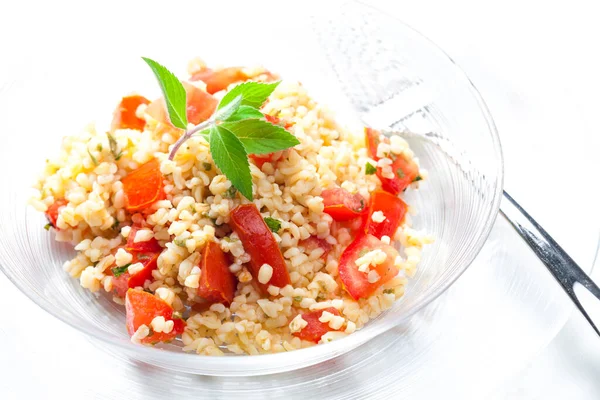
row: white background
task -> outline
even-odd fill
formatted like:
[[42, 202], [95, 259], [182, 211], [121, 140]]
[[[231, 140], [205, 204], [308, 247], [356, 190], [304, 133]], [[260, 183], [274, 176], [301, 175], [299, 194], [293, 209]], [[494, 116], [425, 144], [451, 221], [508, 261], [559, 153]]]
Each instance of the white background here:
[[[516, 124], [522, 122], [525, 110], [537, 109], [560, 113], [557, 98], [575, 99], [582, 118], [590, 119], [586, 147], [600, 150], [598, 127], [593, 121], [600, 107], [600, 65], [598, 40], [600, 32], [595, 2], [579, 0], [563, 1], [420, 0], [387, 2], [378, 0], [371, 2], [416, 28], [442, 47], [467, 72], [486, 100], [497, 123], [505, 149], [507, 188], [520, 196], [527, 209], [535, 209], [535, 205], [527, 203], [526, 192], [551, 183], [551, 177], [543, 171], [553, 168], [547, 164], [537, 165], [536, 161], [546, 162], [546, 157], [522, 157], [522, 142], [528, 138], [512, 133], [525, 130]], [[0, 276], [0, 313], [3, 321], [0, 325], [0, 399], [59, 398], [87, 398], [86, 392], [76, 382], [97, 382], [100, 388], [116, 378], [100, 373], [119, 362], [100, 351], [77, 333], [41, 310], [18, 291], [4, 276]], [[574, 313], [568, 323], [550, 345], [495, 391], [494, 399], [600, 399], [600, 340], [578, 313]], [[35, 20], [46, 16], [36, 14], [35, 3], [2, 1], [0, 5], [0, 84], [6, 81], [15, 65], [7, 55], [27, 51], [21, 45], [31, 39], [26, 33], [37, 34]], [[538, 115], [539, 120], [529, 121], [528, 129], [546, 129], [549, 140], [568, 140], [568, 132], [553, 130], [552, 115]], [[539, 178], [534, 181], [524, 179], [520, 171], [527, 166]], [[573, 221], [567, 228], [576, 233], [577, 224], [587, 221]], [[570, 165], [577, 171], [576, 155], [570, 155]], [[290, 7], [288, 3], [280, 2], [270, 7]], [[600, 282], [600, 271], [595, 271], [596, 280]]]

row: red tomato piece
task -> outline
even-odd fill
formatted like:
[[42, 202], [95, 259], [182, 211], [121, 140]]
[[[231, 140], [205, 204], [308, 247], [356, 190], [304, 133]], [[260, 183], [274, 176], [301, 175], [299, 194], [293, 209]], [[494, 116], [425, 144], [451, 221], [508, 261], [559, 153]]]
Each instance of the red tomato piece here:
[[[339, 271], [340, 278], [346, 291], [355, 299], [366, 298], [373, 294], [379, 287], [395, 277], [398, 273], [398, 269], [394, 265], [398, 252], [392, 247], [385, 244], [375, 237], [369, 234], [365, 234], [358, 237], [348, 246], [340, 258]], [[368, 282], [367, 273], [359, 271], [355, 261], [366, 253], [376, 249], [380, 249], [385, 252], [387, 256], [385, 261], [374, 268], [381, 278], [376, 282], [372, 283]]]
[[111, 267], [107, 273], [113, 276], [112, 284], [114, 290], [118, 296], [123, 297], [129, 288], [142, 287], [146, 280], [153, 280], [152, 271], [157, 268], [157, 259], [161, 252], [153, 253], [144, 253], [130, 252], [133, 257], [131, 263], [132, 264], [140, 262], [144, 265], [143, 269], [133, 275], [126, 271], [117, 277], [114, 276], [114, 272]]
[[[372, 193], [369, 206], [369, 219], [366, 228], [367, 233], [371, 234], [379, 239], [383, 236], [393, 237], [396, 231], [403, 220], [407, 210], [407, 204], [397, 196], [387, 192], [379, 190]], [[381, 222], [376, 222], [372, 220], [373, 213], [379, 211], [384, 212], [385, 220]]]
[[131, 337], [142, 324], [151, 327], [151, 323], [154, 318], [161, 316], [168, 320], [173, 320], [174, 324], [173, 330], [169, 333], [159, 332], [153, 332], [147, 337], [141, 340], [142, 343], [151, 344], [161, 342], [167, 342], [172, 340], [178, 335], [182, 333], [185, 327], [185, 322], [178, 318], [173, 319], [173, 308], [163, 301], [152, 294], [141, 290], [129, 289], [126, 294], [125, 302], [126, 312], [126, 321], [127, 331]]
[[324, 212], [332, 216], [333, 219], [337, 221], [347, 221], [361, 216], [365, 208], [365, 199], [359, 194], [352, 194], [344, 189], [342, 188], [326, 189], [321, 193], [324, 201]]
[[54, 229], [59, 230], [56, 224], [61, 209], [69, 203], [64, 199], [58, 199], [60, 200], [55, 200], [55, 202], [49, 206], [45, 214], [49, 223]]
[[162, 172], [160, 172], [160, 164], [157, 159], [153, 159], [137, 168], [122, 179], [123, 188], [126, 198], [126, 209], [131, 212], [142, 211], [154, 203], [165, 198]]
[[335, 330], [329, 327], [328, 323], [324, 323], [319, 320], [325, 310], [326, 311], [338, 316], [340, 315], [338, 310], [332, 307], [321, 310], [318, 310], [302, 314], [302, 318], [308, 323], [303, 329], [298, 332], [293, 333], [293, 335], [303, 340], [310, 341], [316, 343], [320, 341], [322, 336], [328, 332]]
[[395, 157], [392, 166], [392, 170], [395, 175], [393, 179], [386, 178], [382, 176], [380, 168], [378, 168], [376, 173], [382, 184], [383, 189], [393, 194], [397, 195], [406, 189], [417, 177], [419, 173], [418, 165], [411, 160], [406, 160], [401, 154]]
[[[411, 160], [407, 160], [403, 155], [392, 155], [393, 162], [391, 168], [394, 174], [394, 178], [388, 178], [383, 176], [381, 167], [377, 167], [376, 173], [382, 184], [383, 189], [391, 193], [396, 195], [402, 192], [416, 179], [419, 174], [419, 169], [415, 162]], [[365, 128], [365, 138], [370, 157], [377, 161], [380, 157], [377, 157], [377, 148], [380, 142], [380, 132], [369, 128]], [[389, 139], [385, 138], [386, 142], [389, 142]]]
[[130, 96], [123, 97], [120, 103], [115, 110], [113, 114], [113, 118], [111, 126], [111, 130], [122, 129], [131, 129], [143, 131], [146, 121], [136, 116], [136, 111], [141, 104], [148, 104], [151, 102], [144, 97], [139, 95], [132, 95]]
[[154, 253], [156, 252], [160, 253], [162, 250], [162, 248], [157, 240], [153, 238], [147, 241], [139, 242], [136, 243], [134, 242], [137, 232], [143, 228], [139, 225], [134, 223], [131, 227], [126, 246], [126, 250], [129, 252]]
[[298, 245], [304, 247], [306, 252], [309, 253], [318, 248], [322, 249], [323, 251], [322, 259], [326, 259], [333, 246], [325, 240], [321, 239], [316, 236], [312, 236], [307, 239], [303, 240]]
[[380, 142], [380, 132], [371, 128], [365, 127], [365, 135], [366, 145], [369, 152], [369, 156], [376, 161], [380, 159], [377, 156], [377, 149]]
[[[267, 226], [256, 206], [253, 203], [240, 205], [233, 210], [230, 215], [230, 224], [241, 240], [245, 250], [251, 257], [249, 264], [251, 274], [264, 294], [268, 294], [267, 289], [270, 284], [281, 288], [291, 283], [288, 271], [281, 251], [272, 233]], [[258, 273], [261, 267], [265, 263], [269, 264], [273, 269], [273, 273], [271, 279], [267, 284], [262, 284], [258, 282]]]
[[214, 70], [207, 68], [193, 74], [189, 81], [195, 81], [202, 80], [206, 85], [206, 91], [211, 94], [227, 89], [229, 85], [238, 82], [242, 82], [248, 80], [249, 76], [243, 72], [242, 67], [229, 67], [218, 70]]
[[230, 263], [226, 254], [223, 252], [218, 244], [214, 242], [208, 242], [205, 249], [200, 262], [201, 273], [198, 291], [198, 295], [203, 298], [212, 303], [222, 303], [228, 306], [233, 300], [236, 288], [236, 279], [234, 274], [230, 272], [229, 267]]
[[257, 166], [261, 169], [264, 164], [268, 162], [273, 163], [281, 159], [285, 151], [280, 151], [272, 153], [258, 155], [252, 154], [249, 155], [250, 158], [254, 163]]
[[286, 123], [281, 121], [278, 117], [269, 115], [270, 114], [265, 114], [265, 119], [272, 124], [279, 125], [285, 128], [286, 129], [288, 129], [294, 125], [293, 123]]
[[[186, 111], [188, 122], [198, 124], [206, 120], [212, 115], [218, 104], [218, 100], [208, 93], [187, 82], [182, 82], [186, 92], [187, 109]], [[152, 102], [148, 107], [146, 111], [153, 118], [158, 121], [168, 125], [173, 126], [170, 122], [163, 97]]]

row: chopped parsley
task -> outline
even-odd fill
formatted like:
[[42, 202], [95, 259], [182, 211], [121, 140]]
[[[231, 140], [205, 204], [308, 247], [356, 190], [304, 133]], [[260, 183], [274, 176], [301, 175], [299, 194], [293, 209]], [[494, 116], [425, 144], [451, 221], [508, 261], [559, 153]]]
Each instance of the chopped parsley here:
[[277, 233], [281, 228], [281, 222], [275, 218], [267, 217], [263, 219], [267, 225], [272, 232]]
[[186, 247], [186, 240], [184, 239], [176, 239], [173, 241], [177, 246], [182, 247]]
[[224, 199], [225, 198], [231, 199], [234, 198], [237, 193], [237, 189], [232, 185], [223, 195]]
[[401, 179], [405, 178], [405, 174], [403, 170], [400, 168], [396, 171], [397, 176]]
[[119, 228], [120, 222], [115, 218], [114, 222], [111, 228], [114, 230], [117, 230], [115, 229]]
[[95, 166], [98, 166], [99, 165], [98, 161], [95, 156], [91, 153], [89, 149], [88, 148], [87, 152]]
[[292, 298], [294, 299], [293, 300], [296, 302], [301, 302], [302, 300], [302, 296], [296, 296]]
[[47, 223], [44, 227], [45, 230], [51, 230], [49, 229], [53, 226], [52, 225], [51, 223]]
[[113, 135], [112, 135], [108, 132], [107, 131], [107, 135], [109, 142], [110, 149], [115, 161], [119, 161], [123, 154], [123, 152], [119, 150], [119, 148], [116, 140]]
[[423, 179], [420, 175], [416, 175], [418, 176], [413, 180], [413, 182], [417, 182], [423, 180]]
[[101, 143], [98, 143], [96, 147], [97, 151], [99, 151], [99, 152], [103, 151], [103, 147]]
[[112, 270], [114, 277], [118, 278], [119, 277], [126, 272], [127, 272], [128, 268], [131, 264], [132, 263], [129, 263], [125, 265], [120, 267], [116, 267], [112, 268]]
[[376, 167], [371, 164], [372, 163], [367, 162], [365, 166], [365, 174], [368, 175], [372, 175], [376, 173]]
[[205, 171], [211, 171], [212, 167], [212, 164], [207, 162], [203, 162], [203, 167]]
[[388, 289], [386, 289], [382, 292], [385, 294], [395, 294], [395, 290], [392, 288]]

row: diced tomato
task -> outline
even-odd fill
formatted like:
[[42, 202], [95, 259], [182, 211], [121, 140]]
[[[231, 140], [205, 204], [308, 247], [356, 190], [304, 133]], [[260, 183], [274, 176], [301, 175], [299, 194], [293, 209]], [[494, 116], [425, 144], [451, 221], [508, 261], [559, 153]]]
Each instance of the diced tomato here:
[[[388, 178], [383, 176], [381, 167], [377, 167], [376, 173], [382, 184], [384, 190], [396, 195], [402, 192], [417, 178], [419, 171], [417, 164], [413, 160], [408, 160], [402, 155], [392, 155], [393, 162], [391, 166], [394, 176], [393, 178]], [[369, 151], [369, 155], [375, 160], [380, 160], [377, 156], [377, 148], [380, 142], [380, 133], [370, 128], [365, 128], [365, 138], [367, 147]]]
[[165, 195], [163, 181], [163, 176], [160, 170], [160, 164], [157, 159], [153, 159], [137, 168], [122, 179], [123, 188], [126, 199], [126, 209], [131, 212], [140, 211], [145, 209], [157, 201], [164, 199]]
[[380, 142], [380, 132], [371, 128], [365, 127], [365, 133], [366, 145], [369, 152], [369, 156], [376, 161], [380, 159], [377, 156], [377, 149]]
[[[372, 193], [369, 205], [369, 219], [366, 229], [367, 233], [371, 234], [379, 239], [383, 236], [393, 237], [396, 231], [403, 220], [407, 210], [407, 204], [397, 196], [387, 192], [379, 190]], [[378, 211], [382, 212], [385, 218], [382, 222], [375, 222], [372, 218], [373, 213]]]
[[236, 288], [236, 279], [234, 275], [229, 269], [230, 263], [226, 254], [223, 252], [218, 244], [214, 242], [208, 242], [205, 249], [200, 262], [201, 273], [198, 290], [198, 295], [203, 298], [212, 303], [221, 303], [228, 305], [232, 302]]
[[321, 239], [316, 236], [312, 236], [307, 239], [303, 240], [298, 244], [303, 247], [308, 254], [318, 248], [322, 249], [323, 251], [322, 259], [326, 259], [333, 246], [324, 239]]
[[143, 131], [146, 121], [136, 116], [136, 111], [141, 104], [148, 104], [151, 102], [144, 97], [139, 95], [132, 95], [130, 96], [123, 97], [120, 103], [115, 110], [113, 114], [113, 118], [111, 126], [111, 130], [122, 129], [131, 129]]
[[[240, 205], [233, 210], [230, 215], [230, 224], [232, 228], [237, 234], [241, 241], [245, 250], [250, 256], [250, 260], [249, 265], [251, 274], [264, 294], [268, 293], [267, 289], [270, 284], [281, 288], [291, 283], [288, 271], [281, 251], [271, 231], [267, 226], [257, 208], [253, 203]], [[265, 263], [270, 265], [273, 269], [273, 273], [270, 281], [266, 284], [262, 284], [258, 282], [258, 273], [261, 267]]]
[[294, 125], [295, 124], [291, 123], [282, 122], [278, 117], [269, 115], [270, 114], [265, 114], [265, 119], [272, 124], [279, 125], [285, 128], [286, 129], [288, 129]]
[[178, 335], [182, 333], [185, 327], [185, 321], [178, 318], [173, 319], [173, 308], [164, 301], [151, 294], [141, 290], [129, 289], [126, 294], [126, 299], [125, 303], [126, 311], [126, 321], [127, 331], [131, 337], [141, 325], [147, 325], [150, 329], [152, 320], [156, 317], [164, 317], [166, 321], [171, 320], [175, 323], [173, 329], [170, 333], [158, 332], [153, 332], [147, 337], [141, 340], [142, 343], [151, 344], [161, 342], [167, 342], [172, 340]]
[[243, 72], [242, 67], [229, 67], [218, 70], [214, 70], [207, 68], [197, 72], [190, 78], [190, 81], [196, 81], [200, 80], [205, 83], [207, 92], [211, 94], [227, 89], [229, 85], [238, 82], [242, 82], [248, 80], [249, 76]]
[[391, 179], [383, 177], [380, 168], [378, 168], [376, 173], [382, 184], [383, 189], [393, 194], [397, 195], [406, 189], [417, 177], [419, 173], [418, 166], [411, 160], [406, 160], [401, 154], [395, 157], [392, 166], [392, 170], [394, 174], [394, 178]]
[[[379, 287], [395, 277], [398, 273], [398, 269], [394, 265], [398, 252], [392, 247], [385, 244], [375, 237], [368, 234], [357, 237], [346, 249], [340, 259], [338, 271], [345, 290], [355, 299], [366, 298], [373, 294]], [[366, 273], [358, 270], [356, 263], [357, 260], [368, 252], [376, 249], [380, 249], [385, 252], [387, 256], [384, 262], [374, 267], [380, 277], [378, 281], [373, 283], [369, 283]]]
[[257, 166], [261, 169], [264, 164], [268, 162], [273, 163], [281, 159], [285, 151], [280, 151], [272, 153], [258, 155], [252, 154], [249, 155], [250, 158], [254, 163]]
[[324, 310], [337, 316], [340, 315], [338, 310], [332, 307], [321, 310], [318, 310], [302, 314], [302, 318], [308, 323], [303, 329], [298, 332], [293, 333], [293, 335], [303, 340], [310, 341], [316, 343], [320, 341], [322, 336], [328, 332], [335, 330], [330, 328], [328, 323], [321, 322], [319, 319], [322, 315]]
[[161, 252], [162, 248], [159, 243], [154, 237], [149, 240], [135, 243], [135, 237], [138, 231], [142, 229], [141, 225], [135, 224], [131, 226], [131, 228], [128, 237], [126, 248], [128, 252], [134, 251], [135, 252], [148, 253]]
[[114, 291], [121, 297], [125, 296], [126, 293], [129, 288], [142, 287], [146, 280], [153, 280], [152, 271], [157, 268], [157, 259], [161, 252], [149, 253], [144, 253], [130, 252], [133, 257], [131, 263], [132, 264], [140, 262], [144, 265], [143, 269], [133, 275], [126, 271], [117, 277], [114, 276], [113, 267], [111, 267], [107, 270], [107, 274], [113, 275], [112, 283]]
[[[206, 120], [212, 115], [218, 104], [218, 100], [208, 93], [187, 82], [183, 82], [183, 85], [186, 91], [187, 111], [186, 111], [188, 122], [195, 124], [198, 124]], [[165, 103], [163, 97], [152, 102], [145, 111], [156, 120], [165, 124], [172, 126], [167, 112]]]
[[326, 189], [321, 193], [324, 201], [324, 212], [332, 216], [333, 219], [337, 221], [347, 221], [361, 216], [365, 208], [365, 199], [359, 194], [352, 194], [344, 189], [342, 188]]
[[54, 229], [59, 230], [57, 226], [57, 220], [61, 209], [69, 203], [64, 199], [57, 200], [47, 208], [46, 215], [47, 219], [50, 224]]

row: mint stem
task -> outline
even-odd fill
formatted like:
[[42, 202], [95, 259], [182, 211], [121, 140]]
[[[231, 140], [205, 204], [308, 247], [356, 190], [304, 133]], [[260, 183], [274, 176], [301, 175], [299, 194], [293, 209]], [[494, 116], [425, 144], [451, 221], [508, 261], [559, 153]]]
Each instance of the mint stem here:
[[169, 160], [173, 160], [177, 152], [183, 143], [187, 141], [194, 134], [209, 127], [215, 123], [215, 120], [211, 118], [211, 119], [205, 121], [192, 128], [185, 131], [185, 132], [178, 140], [175, 144], [169, 156]]

